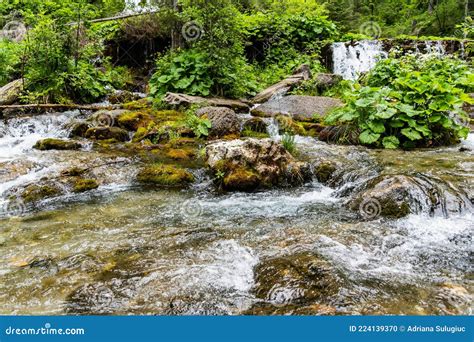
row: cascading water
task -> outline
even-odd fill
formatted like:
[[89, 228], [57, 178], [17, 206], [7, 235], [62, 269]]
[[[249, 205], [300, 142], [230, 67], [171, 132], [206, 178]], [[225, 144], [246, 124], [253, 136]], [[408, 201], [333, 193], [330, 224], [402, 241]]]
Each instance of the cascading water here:
[[381, 42], [365, 40], [356, 42], [354, 44], [342, 43], [335, 43], [332, 45], [333, 59], [333, 70], [334, 74], [342, 76], [345, 80], [355, 80], [361, 74], [371, 70], [379, 59], [387, 57], [387, 53], [384, 51]]
[[[469, 151], [459, 152], [459, 146], [410, 152], [370, 150], [362, 147], [329, 145], [312, 138], [297, 136], [295, 140], [301, 158], [313, 163], [323, 158], [336, 162], [342, 179], [331, 188], [315, 180], [301, 187], [290, 189], [275, 189], [253, 193], [216, 193], [207, 186], [196, 186], [186, 191], [130, 187], [120, 192], [104, 192], [103, 187], [97, 190], [103, 197], [84, 197], [72, 202], [59, 201], [50, 207], [27, 213], [25, 217], [0, 219], [0, 314], [62, 314], [66, 313], [105, 314], [322, 314], [321, 309], [338, 314], [470, 314], [472, 304], [469, 256], [472, 251], [473, 208], [444, 215], [423, 213], [399, 219], [378, 218], [368, 222], [346, 207], [346, 201], [360, 185], [381, 174], [425, 174], [442, 179], [453, 188], [460, 187], [472, 192], [474, 176], [473, 134], [461, 146]], [[41, 137], [68, 137], [68, 123], [76, 114], [72, 113], [24, 119], [12, 119], [0, 126], [1, 170], [0, 177], [3, 190], [23, 184], [25, 174], [34, 182], [72, 166], [109, 162], [111, 151], [101, 152], [94, 149], [77, 151], [35, 151], [30, 147]], [[108, 177], [135, 178], [129, 172], [135, 165], [131, 163], [124, 167], [107, 166]], [[14, 163], [17, 170], [24, 160], [32, 160], [25, 173], [5, 168], [5, 164]], [[274, 139], [279, 139], [278, 122], [268, 118], [269, 132]]]

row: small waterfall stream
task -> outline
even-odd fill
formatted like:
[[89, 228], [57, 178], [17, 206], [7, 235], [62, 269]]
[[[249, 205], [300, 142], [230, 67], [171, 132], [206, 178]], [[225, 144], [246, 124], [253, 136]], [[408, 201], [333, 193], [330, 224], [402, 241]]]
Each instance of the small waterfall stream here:
[[366, 40], [357, 42], [354, 44], [338, 43], [334, 43], [332, 47], [333, 55], [333, 70], [334, 74], [342, 76], [345, 80], [356, 80], [360, 74], [371, 70], [379, 59], [387, 57], [387, 53], [383, 51], [383, 47], [381, 43], [377, 41], [372, 41]]

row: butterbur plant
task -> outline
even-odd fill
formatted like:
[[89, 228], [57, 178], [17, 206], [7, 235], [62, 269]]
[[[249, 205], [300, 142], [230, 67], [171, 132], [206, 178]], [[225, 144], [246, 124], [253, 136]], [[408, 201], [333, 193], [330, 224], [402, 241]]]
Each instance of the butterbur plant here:
[[397, 61], [390, 59], [379, 62], [376, 68], [368, 75], [365, 86], [357, 87], [355, 91], [345, 96], [346, 105], [332, 112], [326, 119], [327, 124], [349, 124], [360, 130], [359, 141], [364, 145], [394, 149], [399, 147], [406, 148], [450, 145], [466, 138], [469, 132], [468, 116], [462, 109], [465, 103], [473, 104], [473, 99], [465, 92], [471, 90], [474, 74], [466, 65], [459, 61], [451, 59], [441, 59], [432, 57], [418, 59], [413, 56], [406, 56]]

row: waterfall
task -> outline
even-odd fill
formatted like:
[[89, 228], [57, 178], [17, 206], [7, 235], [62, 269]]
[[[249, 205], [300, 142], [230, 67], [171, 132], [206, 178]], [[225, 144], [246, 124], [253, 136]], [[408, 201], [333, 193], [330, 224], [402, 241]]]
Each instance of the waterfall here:
[[425, 50], [427, 54], [432, 54], [436, 55], [441, 56], [445, 55], [445, 48], [442, 43], [441, 41], [426, 41], [426, 48]]
[[371, 70], [379, 59], [387, 57], [387, 53], [384, 51], [381, 43], [377, 41], [371, 41], [365, 40], [357, 42], [353, 45], [349, 45], [345, 43], [335, 43], [332, 45], [334, 74], [342, 76], [345, 80], [354, 80], [358, 78], [359, 74], [367, 72]]

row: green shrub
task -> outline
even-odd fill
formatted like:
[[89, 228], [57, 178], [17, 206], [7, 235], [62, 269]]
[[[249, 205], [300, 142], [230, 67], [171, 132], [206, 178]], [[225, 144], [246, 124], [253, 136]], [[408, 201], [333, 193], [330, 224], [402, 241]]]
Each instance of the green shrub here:
[[18, 66], [20, 62], [21, 56], [21, 46], [18, 44], [5, 39], [0, 39], [0, 87], [12, 80], [16, 76], [18, 76]]
[[211, 64], [210, 59], [207, 53], [200, 52], [195, 49], [180, 51], [168, 55], [158, 60], [156, 73], [152, 77], [150, 81], [150, 93], [153, 97], [158, 98], [162, 97], [167, 92], [175, 92], [186, 93], [192, 95], [201, 95], [206, 96], [210, 94], [214, 82], [209, 75], [209, 71]]
[[439, 59], [435, 57], [410, 55], [397, 60], [391, 58], [379, 62], [374, 70], [367, 76], [362, 85], [356, 85], [355, 91], [345, 94], [346, 105], [330, 114], [326, 119], [326, 124], [352, 124], [362, 131], [359, 138], [361, 144], [377, 147], [394, 148], [402, 147], [407, 148], [454, 144], [469, 134], [467, 114], [462, 109], [464, 103], [473, 103], [466, 91], [471, 91], [474, 84], [474, 73], [462, 62], [452, 58]]
[[124, 68], [114, 69], [102, 54], [103, 46], [101, 40], [93, 36], [89, 36], [86, 29], [81, 27], [79, 40], [77, 37], [77, 28], [67, 25], [62, 25], [45, 16], [30, 32], [27, 40], [22, 43], [26, 52], [23, 69], [26, 82], [26, 93], [22, 101], [38, 103], [43, 102], [59, 103], [76, 102], [86, 103], [96, 101], [105, 95], [114, 87], [121, 87], [131, 79], [130, 73]]

